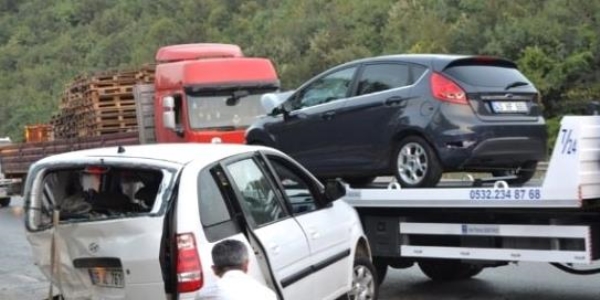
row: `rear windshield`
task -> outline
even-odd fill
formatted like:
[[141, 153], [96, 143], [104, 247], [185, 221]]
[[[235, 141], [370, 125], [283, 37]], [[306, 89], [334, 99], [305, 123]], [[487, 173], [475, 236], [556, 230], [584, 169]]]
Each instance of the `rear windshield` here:
[[524, 82], [529, 83], [529, 80], [517, 69], [510, 67], [486, 65], [460, 65], [445, 69], [443, 72], [458, 80], [471, 85], [476, 86], [505, 87], [514, 82]]
[[60, 212], [60, 221], [72, 221], [77, 220], [86, 221], [119, 218], [148, 214], [152, 211], [163, 188], [165, 179], [168, 174], [165, 170], [119, 167], [104, 166], [84, 166], [75, 168], [52, 170], [45, 173], [37, 186], [39, 191], [32, 195], [32, 207], [36, 208], [29, 216], [33, 218], [34, 227], [42, 227], [49, 226], [52, 221], [52, 211], [57, 208]]

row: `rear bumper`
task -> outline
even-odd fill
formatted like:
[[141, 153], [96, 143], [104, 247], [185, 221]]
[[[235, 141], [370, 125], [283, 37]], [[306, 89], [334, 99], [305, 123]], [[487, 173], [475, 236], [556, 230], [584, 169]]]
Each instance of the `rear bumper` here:
[[471, 131], [466, 131], [458, 135], [454, 131], [452, 135], [447, 135], [438, 140], [443, 141], [437, 144], [439, 157], [446, 171], [485, 171], [500, 168], [506, 168], [517, 167], [528, 161], [541, 161], [547, 159], [547, 136], [545, 124], [519, 126], [515, 125], [509, 126], [486, 126], [476, 127]]

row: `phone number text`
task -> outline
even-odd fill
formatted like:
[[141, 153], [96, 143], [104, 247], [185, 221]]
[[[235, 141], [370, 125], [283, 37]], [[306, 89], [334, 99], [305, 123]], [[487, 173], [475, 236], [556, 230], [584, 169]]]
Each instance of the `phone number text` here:
[[470, 200], [536, 200], [541, 199], [541, 193], [540, 189], [534, 188], [536, 189], [474, 189], [470, 190], [469, 195]]

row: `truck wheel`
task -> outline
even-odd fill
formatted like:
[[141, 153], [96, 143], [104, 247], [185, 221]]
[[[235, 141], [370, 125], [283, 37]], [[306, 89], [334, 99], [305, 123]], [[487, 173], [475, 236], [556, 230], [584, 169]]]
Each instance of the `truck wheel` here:
[[428, 259], [419, 261], [419, 267], [424, 274], [431, 279], [437, 281], [448, 281], [468, 279], [477, 275], [482, 271], [483, 267], [476, 265], [464, 263], [458, 260], [432, 259]]
[[442, 175], [443, 171], [438, 158], [434, 150], [423, 138], [416, 136], [410, 136], [403, 139], [398, 143], [392, 159], [394, 174], [401, 186], [406, 188], [429, 187], [433, 187], [437, 185]]
[[0, 198], [0, 207], [5, 207], [9, 206], [10, 202], [11, 202], [11, 198], [9, 197], [5, 197], [7, 198]]
[[537, 167], [538, 161], [528, 161], [523, 164], [519, 169], [509, 170], [505, 170], [493, 171], [492, 174], [494, 177], [503, 176], [510, 176], [514, 175], [518, 178], [507, 180], [507, 183], [512, 184], [520, 185], [524, 184], [530, 180], [535, 175]]
[[366, 299], [378, 299], [378, 291], [377, 274], [375, 268], [372, 263], [368, 258], [361, 257], [357, 257], [354, 262], [351, 289], [347, 295], [347, 299], [351, 300]]

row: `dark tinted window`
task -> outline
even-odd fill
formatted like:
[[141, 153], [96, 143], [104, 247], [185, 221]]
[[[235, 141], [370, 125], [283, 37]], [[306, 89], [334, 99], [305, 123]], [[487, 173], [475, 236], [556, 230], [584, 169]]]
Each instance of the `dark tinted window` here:
[[231, 219], [231, 217], [226, 205], [225, 200], [218, 187], [213, 177], [208, 170], [203, 170], [198, 178], [199, 201], [199, 205], [202, 224], [205, 226], [209, 226], [227, 221]]
[[514, 68], [508, 67], [485, 65], [462, 65], [449, 68], [443, 71], [454, 78], [471, 85], [478, 86], [484, 86], [505, 87], [510, 84], [516, 82], [525, 82], [529, 83], [529, 80], [518, 70]]
[[372, 65], [366, 65], [363, 70], [360, 78], [357, 95], [362, 95], [386, 90], [409, 85], [412, 84], [410, 77], [409, 68], [407, 65], [397, 64], [374, 64]]
[[344, 69], [318, 79], [300, 92], [294, 103], [294, 109], [312, 106], [325, 103], [339, 99], [346, 98], [356, 69], [355, 67]]
[[289, 201], [294, 214], [298, 214], [313, 211], [317, 209], [317, 205], [315, 199], [310, 190], [310, 185], [302, 178], [301, 174], [298, 174], [296, 169], [292, 168], [284, 163], [275, 158], [269, 158], [270, 161]]
[[276, 194], [264, 173], [252, 159], [246, 159], [228, 165], [227, 168], [231, 176], [235, 186], [242, 196], [240, 203], [245, 213], [249, 215], [257, 226], [274, 222], [286, 216], [285, 212], [281, 204], [277, 199]]
[[416, 82], [423, 74], [427, 69], [426, 67], [419, 65], [411, 65], [411, 79], [412, 83]]
[[207, 169], [203, 170], [198, 177], [198, 191], [200, 215], [205, 234], [208, 240], [212, 242], [226, 238], [240, 232], [236, 222], [231, 217], [229, 207], [231, 200], [231, 193], [226, 190], [226, 187], [230, 186], [226, 180], [223, 170], [218, 167], [209, 170]]

